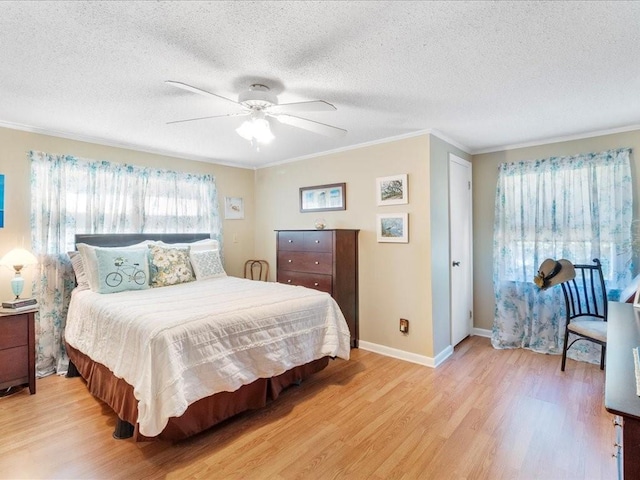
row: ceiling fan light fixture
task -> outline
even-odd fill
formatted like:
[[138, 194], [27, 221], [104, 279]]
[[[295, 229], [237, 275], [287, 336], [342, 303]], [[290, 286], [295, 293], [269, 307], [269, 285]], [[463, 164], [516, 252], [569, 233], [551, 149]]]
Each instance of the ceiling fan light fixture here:
[[252, 115], [251, 119], [244, 122], [242, 124], [236, 131], [241, 137], [253, 144], [254, 142], [258, 144], [268, 144], [275, 138], [271, 131], [268, 120], [262, 115]]

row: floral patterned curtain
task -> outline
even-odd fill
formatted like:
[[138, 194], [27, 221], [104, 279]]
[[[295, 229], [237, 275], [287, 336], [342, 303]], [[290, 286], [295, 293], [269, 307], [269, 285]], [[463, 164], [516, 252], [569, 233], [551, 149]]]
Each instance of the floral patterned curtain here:
[[66, 372], [68, 361], [64, 347], [64, 330], [68, 305], [74, 284], [74, 276], [67, 253], [75, 249], [74, 240], [75, 233], [184, 233], [207, 232], [222, 245], [222, 233], [215, 180], [211, 175], [199, 175], [99, 161], [82, 159], [67, 155], [54, 155], [33, 151], [28, 153], [31, 161], [31, 210], [32, 248], [39, 261], [33, 287], [34, 296], [38, 299], [40, 309], [36, 326], [36, 370], [38, 376]]
[[[542, 291], [532, 282], [539, 266], [546, 258], [567, 259], [576, 264], [592, 263], [593, 258], [601, 259], [609, 300], [617, 300], [632, 278], [632, 182], [630, 166], [630, 148], [601, 152], [500, 165], [495, 208], [493, 279], [496, 303], [492, 342], [495, 348], [527, 348], [541, 353], [561, 354], [565, 328], [564, 298], [560, 287]], [[571, 358], [593, 362], [599, 362], [600, 347], [588, 342], [578, 342], [568, 351]]]

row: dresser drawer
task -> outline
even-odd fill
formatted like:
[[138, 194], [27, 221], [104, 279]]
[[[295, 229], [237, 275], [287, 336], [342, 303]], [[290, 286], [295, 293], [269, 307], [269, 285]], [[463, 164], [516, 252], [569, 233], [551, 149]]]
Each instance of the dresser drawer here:
[[278, 235], [278, 250], [288, 250], [286, 251], [304, 250], [304, 236], [303, 232], [299, 231], [281, 231]]
[[292, 251], [283, 251], [278, 253], [278, 270], [282, 270], [304, 272], [314, 273], [331, 274], [333, 269], [332, 261], [334, 256], [330, 253], [312, 253]]
[[28, 344], [28, 317], [27, 313], [22, 315], [14, 315], [7, 317], [0, 317], [0, 349], [4, 349]]
[[311, 274], [302, 272], [288, 271], [278, 272], [277, 279], [278, 283], [283, 283], [311, 288], [331, 294], [332, 294], [332, 275], [316, 274]]
[[303, 241], [304, 249], [305, 251], [322, 252], [333, 252], [333, 235], [331, 231], [305, 231]]
[[0, 384], [7, 382], [20, 381], [16, 383], [26, 383], [29, 379], [28, 356], [28, 345], [21, 346], [0, 350], [0, 364], [2, 367], [0, 370]]

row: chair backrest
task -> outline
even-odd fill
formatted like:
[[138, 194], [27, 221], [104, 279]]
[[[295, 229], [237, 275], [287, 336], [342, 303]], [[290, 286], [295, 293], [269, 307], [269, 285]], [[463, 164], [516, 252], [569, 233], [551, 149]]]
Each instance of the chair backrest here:
[[588, 316], [600, 318], [606, 321], [608, 309], [607, 300], [607, 296], [601, 264], [599, 259], [594, 259], [594, 265], [589, 264], [581, 265], [574, 265], [576, 275], [573, 279], [561, 284], [565, 299], [567, 315], [567, 323], [577, 317]]
[[269, 263], [265, 260], [252, 260], [245, 261], [244, 274], [245, 278], [253, 280], [268, 281], [269, 273]]

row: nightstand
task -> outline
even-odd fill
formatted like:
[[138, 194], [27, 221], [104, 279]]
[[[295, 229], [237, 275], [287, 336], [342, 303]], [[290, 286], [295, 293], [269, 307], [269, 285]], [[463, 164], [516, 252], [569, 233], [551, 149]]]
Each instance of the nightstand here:
[[0, 312], [0, 389], [6, 389], [16, 386], [28, 386], [31, 395], [36, 393], [35, 370], [35, 315], [37, 308], [16, 312]]

